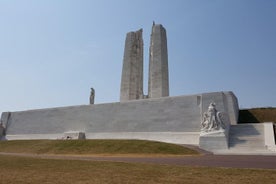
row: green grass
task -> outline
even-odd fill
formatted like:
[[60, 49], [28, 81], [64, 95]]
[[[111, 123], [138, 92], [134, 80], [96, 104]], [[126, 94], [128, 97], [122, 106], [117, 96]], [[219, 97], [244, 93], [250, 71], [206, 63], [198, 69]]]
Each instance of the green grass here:
[[158, 184], [166, 183], [181, 184], [183, 183], [188, 184], [208, 184], [212, 183], [221, 184], [253, 184], [273, 184], [276, 180], [276, 170], [270, 170], [245, 169], [223, 168], [193, 167], [176, 166], [152, 164], [123, 163], [115, 162], [78, 161], [76, 160], [57, 160], [19, 157], [7, 156], [0, 156], [0, 184], [8, 183], [33, 184], [41, 183], [58, 184], [71, 183], [86, 184], [90, 183], [97, 184], [105, 184], [118, 183], [122, 184], [126, 183], [131, 184]]
[[270, 122], [275, 122], [276, 124], [276, 108], [272, 108], [272, 107], [270, 108], [260, 108], [244, 109], [239, 111], [239, 118], [238, 122], [241, 123], [253, 123]]
[[74, 154], [81, 155], [104, 154], [159, 154], [186, 155], [194, 155], [199, 153], [197, 152], [179, 145], [157, 142], [152, 141], [134, 140], [18, 140], [14, 141], [0, 141], [0, 152], [21, 153], [49, 154]]

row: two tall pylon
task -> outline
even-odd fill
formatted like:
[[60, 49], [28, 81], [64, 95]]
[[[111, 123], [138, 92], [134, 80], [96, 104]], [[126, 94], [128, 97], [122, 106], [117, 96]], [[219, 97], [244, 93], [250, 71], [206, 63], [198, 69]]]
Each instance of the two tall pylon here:
[[142, 29], [135, 32], [130, 32], [126, 35], [123, 65], [121, 83], [120, 100], [121, 102], [125, 101], [142, 99], [147, 98], [158, 98], [162, 97], [169, 96], [169, 85], [168, 62], [167, 41], [165, 28], [161, 24], [157, 24], [153, 23], [151, 35], [150, 47], [149, 52], [149, 68], [148, 91], [148, 95], [143, 95], [143, 46]]

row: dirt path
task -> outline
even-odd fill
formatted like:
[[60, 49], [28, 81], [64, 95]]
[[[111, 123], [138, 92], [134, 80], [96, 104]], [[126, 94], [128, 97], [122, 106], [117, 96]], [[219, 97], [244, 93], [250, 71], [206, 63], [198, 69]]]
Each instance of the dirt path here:
[[276, 156], [249, 156], [241, 155], [243, 156], [233, 155], [214, 155], [208, 154], [200, 156], [159, 156], [155, 157], [151, 156], [79, 156], [57, 155], [42, 155], [32, 154], [10, 153], [0, 153], [0, 155], [19, 156], [48, 159], [61, 159], [76, 160], [99, 161], [114, 161], [119, 162], [138, 163], [142, 163], [165, 164], [171, 165], [192, 166], [196, 166], [219, 167], [244, 168], [272, 169], [276, 169]]

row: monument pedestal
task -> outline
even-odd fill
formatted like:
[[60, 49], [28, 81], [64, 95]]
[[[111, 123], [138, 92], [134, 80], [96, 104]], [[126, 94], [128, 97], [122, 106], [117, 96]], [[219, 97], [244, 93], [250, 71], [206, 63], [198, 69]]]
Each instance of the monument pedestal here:
[[209, 133], [202, 133], [200, 134], [199, 147], [202, 149], [209, 151], [223, 149], [228, 149], [228, 136], [227, 131], [221, 130], [222, 131], [218, 130], [220, 131], [216, 131]]

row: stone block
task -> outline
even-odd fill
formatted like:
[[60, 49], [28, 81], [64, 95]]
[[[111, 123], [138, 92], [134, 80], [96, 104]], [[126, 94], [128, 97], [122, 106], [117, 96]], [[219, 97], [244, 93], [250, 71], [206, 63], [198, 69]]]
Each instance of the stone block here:
[[228, 149], [228, 138], [227, 133], [219, 131], [218, 132], [214, 132], [210, 134], [202, 135], [200, 135], [199, 142], [199, 146], [200, 148], [208, 151], [219, 150]]
[[84, 132], [74, 131], [67, 131], [69, 132], [64, 132], [64, 134], [62, 138], [64, 140], [75, 140], [82, 139], [86, 139], [85, 134]]

